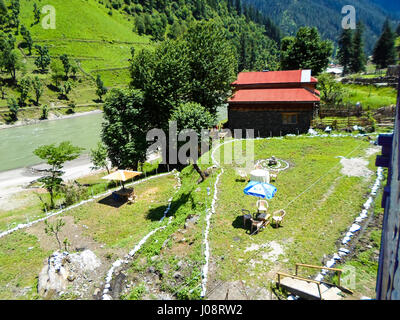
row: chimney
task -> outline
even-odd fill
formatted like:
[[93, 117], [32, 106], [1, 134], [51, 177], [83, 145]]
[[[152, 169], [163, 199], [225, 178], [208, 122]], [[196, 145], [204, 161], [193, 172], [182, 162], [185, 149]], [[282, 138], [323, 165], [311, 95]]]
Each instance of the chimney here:
[[311, 81], [311, 70], [302, 70], [301, 77], [301, 82], [304, 83], [310, 83]]

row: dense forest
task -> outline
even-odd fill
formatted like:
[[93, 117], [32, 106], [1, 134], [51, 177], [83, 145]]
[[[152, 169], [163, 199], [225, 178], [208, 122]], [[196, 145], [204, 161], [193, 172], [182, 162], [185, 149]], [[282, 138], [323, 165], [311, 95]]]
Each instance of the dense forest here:
[[[344, 15], [341, 14], [342, 9], [345, 5], [349, 5], [349, 2], [345, 0], [303, 0], [299, 1], [291, 0], [242, 0], [247, 5], [251, 5], [260, 10], [265, 14], [272, 18], [285, 34], [292, 35], [296, 33], [299, 27], [304, 26], [313, 26], [317, 27], [322, 37], [337, 42], [342, 29], [341, 22]], [[355, 0], [350, 3], [356, 8], [356, 17], [357, 21], [362, 21], [365, 28], [364, 36], [365, 42], [365, 48], [368, 54], [371, 54], [374, 46], [381, 32], [383, 24], [388, 16], [394, 19], [400, 20], [400, 13], [396, 15], [395, 8], [399, 6], [399, 2], [395, 1], [373, 0]]]
[[135, 18], [135, 31], [140, 35], [149, 35], [155, 41], [162, 41], [166, 39], [175, 39], [186, 31], [191, 21], [196, 20], [208, 20], [212, 19], [223, 24], [226, 30], [226, 37], [236, 46], [238, 57], [238, 70], [262, 70], [266, 68], [273, 70], [278, 68], [279, 54], [279, 45], [281, 37], [281, 31], [272, 21], [269, 17], [263, 14], [252, 6], [243, 4], [241, 0], [179, 0], [175, 1], [157, 0], [152, 1], [144, 0], [112, 0], [103, 3], [110, 9], [109, 15], [114, 10], [121, 10]]

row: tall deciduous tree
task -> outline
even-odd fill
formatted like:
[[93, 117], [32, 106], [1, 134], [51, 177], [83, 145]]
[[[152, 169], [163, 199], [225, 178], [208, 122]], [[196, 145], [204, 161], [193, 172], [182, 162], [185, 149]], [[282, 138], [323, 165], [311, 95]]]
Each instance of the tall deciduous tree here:
[[50, 168], [46, 170], [47, 174], [46, 176], [40, 178], [39, 181], [44, 183], [45, 187], [48, 191], [50, 195], [50, 208], [54, 208], [54, 197], [55, 193], [59, 188], [62, 182], [62, 176], [64, 173], [62, 170], [64, 165], [66, 161], [71, 161], [78, 158], [80, 154], [83, 149], [79, 147], [72, 145], [70, 141], [65, 141], [56, 146], [54, 144], [41, 146], [34, 151], [34, 154], [41, 159], [46, 161]]
[[119, 89], [112, 89], [107, 97], [104, 107], [104, 121], [102, 131], [102, 139], [107, 148], [108, 156], [113, 166], [122, 169], [130, 169], [137, 170], [139, 162], [141, 163], [146, 160], [146, 152], [147, 148], [146, 135], [149, 127], [146, 121], [143, 103], [143, 93], [139, 90]]
[[39, 71], [43, 73], [47, 72], [49, 66], [51, 62], [51, 59], [48, 48], [47, 46], [42, 46], [36, 45], [35, 47], [37, 50], [39, 55], [36, 59], [34, 63], [38, 67]]
[[382, 69], [387, 67], [390, 65], [395, 63], [396, 59], [395, 41], [395, 37], [388, 20], [386, 20], [383, 26], [383, 30], [381, 35], [376, 44], [373, 53], [373, 63], [375, 63], [378, 69]]
[[38, 76], [35, 76], [32, 81], [32, 86], [34, 91], [35, 97], [35, 104], [38, 105], [39, 105], [39, 101], [44, 91], [44, 87], [42, 81], [40, 80]]
[[178, 132], [181, 132], [186, 129], [193, 130], [197, 135], [197, 145], [193, 147], [195, 147], [197, 151], [197, 154], [193, 155], [193, 165], [195, 169], [199, 174], [203, 182], [206, 178], [205, 173], [202, 171], [197, 163], [198, 157], [200, 154], [200, 144], [202, 143], [201, 138], [202, 138], [201, 134], [203, 129], [208, 129], [214, 124], [215, 120], [212, 114], [204, 107], [197, 103], [187, 102], [189, 103], [183, 103], [173, 110], [170, 121], [176, 121], [177, 125]]
[[65, 77], [68, 78], [69, 72], [71, 68], [71, 64], [69, 58], [67, 54], [64, 54], [60, 56], [60, 59], [63, 65], [65, 73]]
[[315, 27], [302, 27], [297, 32], [296, 37], [286, 38], [281, 41], [281, 69], [284, 70], [311, 69], [313, 74], [315, 75], [320, 73], [326, 69], [333, 51], [333, 44], [329, 41], [321, 40], [319, 33]]
[[96, 81], [96, 85], [97, 89], [96, 88], [96, 93], [98, 96], [100, 101], [102, 101], [103, 96], [108, 92], [108, 89], [105, 87], [103, 82], [100, 76], [101, 75], [97, 75]]

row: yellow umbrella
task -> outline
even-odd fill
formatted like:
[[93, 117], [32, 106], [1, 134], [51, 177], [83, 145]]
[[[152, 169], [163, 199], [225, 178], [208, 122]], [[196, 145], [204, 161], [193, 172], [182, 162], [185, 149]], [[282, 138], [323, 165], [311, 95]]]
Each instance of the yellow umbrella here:
[[115, 172], [102, 178], [102, 179], [114, 181], [121, 181], [123, 185], [123, 189], [124, 187], [123, 181], [124, 182], [138, 176], [142, 175], [142, 172], [125, 170], [119, 170]]

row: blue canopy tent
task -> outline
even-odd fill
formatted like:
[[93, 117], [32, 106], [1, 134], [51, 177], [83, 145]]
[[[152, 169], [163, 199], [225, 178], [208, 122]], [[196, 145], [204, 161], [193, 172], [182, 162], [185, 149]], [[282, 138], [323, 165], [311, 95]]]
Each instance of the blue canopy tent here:
[[272, 199], [275, 195], [277, 191], [276, 187], [272, 185], [267, 183], [263, 183], [255, 181], [250, 181], [246, 187], [245, 186], [244, 193], [247, 195], [249, 195], [265, 199]]

